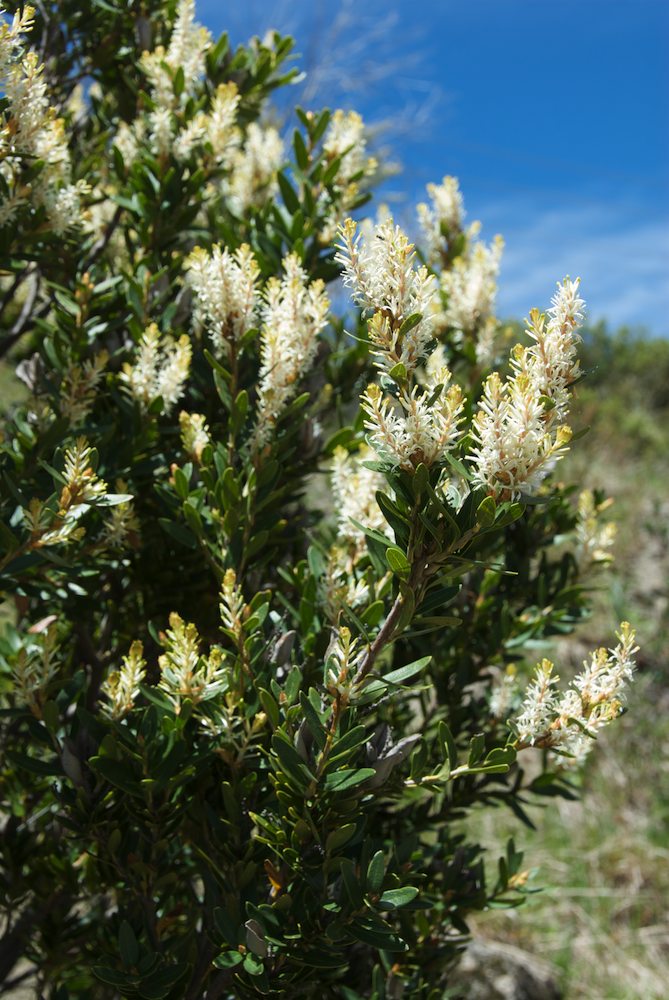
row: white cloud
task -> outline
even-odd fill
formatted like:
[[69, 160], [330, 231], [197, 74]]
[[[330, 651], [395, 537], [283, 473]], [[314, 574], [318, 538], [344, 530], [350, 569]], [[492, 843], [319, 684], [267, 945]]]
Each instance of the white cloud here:
[[480, 207], [486, 233], [501, 230], [506, 241], [497, 311], [502, 315], [524, 316], [533, 305], [545, 308], [558, 280], [567, 275], [581, 277], [583, 293], [592, 322], [605, 317], [613, 328], [622, 324], [647, 326], [653, 334], [669, 335], [669, 220], [659, 211], [655, 218], [648, 218], [647, 208], [643, 215], [632, 205], [592, 202], [583, 207], [566, 206], [562, 209], [538, 207], [522, 199]]

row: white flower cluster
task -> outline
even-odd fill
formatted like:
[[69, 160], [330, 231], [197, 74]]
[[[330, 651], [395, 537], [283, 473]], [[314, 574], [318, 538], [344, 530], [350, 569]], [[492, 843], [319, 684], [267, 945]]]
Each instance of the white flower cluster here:
[[598, 504], [592, 490], [587, 489], [581, 492], [578, 499], [578, 518], [576, 526], [576, 543], [575, 556], [581, 568], [586, 568], [594, 564], [604, 564], [612, 562], [613, 558], [611, 550], [615, 541], [617, 530], [616, 522], [608, 522], [602, 523], [601, 516], [613, 503], [612, 499], [608, 498]]
[[490, 367], [494, 361], [496, 335], [498, 323], [494, 314], [497, 280], [504, 243], [499, 235], [489, 247], [477, 239], [481, 224], [475, 221], [465, 231], [463, 224], [465, 214], [463, 200], [456, 177], [444, 177], [441, 185], [428, 184], [429, 204], [418, 205], [418, 216], [429, 262], [437, 271], [442, 270], [439, 279], [443, 309], [436, 322], [438, 327], [451, 330], [457, 344], [469, 339], [474, 345], [478, 364]]
[[65, 374], [59, 395], [59, 407], [61, 415], [67, 417], [72, 428], [85, 420], [94, 404], [97, 388], [102, 378], [109, 356], [107, 351], [103, 350], [91, 359], [86, 361], [81, 365], [71, 365]]
[[[435, 300], [435, 280], [425, 267], [415, 267], [415, 249], [402, 231], [389, 219], [378, 225], [371, 239], [363, 242], [350, 218], [340, 230], [341, 241], [336, 259], [344, 266], [344, 282], [353, 288], [353, 297], [364, 309], [374, 311], [367, 328], [379, 368], [397, 382], [397, 394], [385, 394], [377, 384], [370, 384], [361, 399], [371, 443], [378, 453], [404, 469], [411, 470], [421, 463], [431, 465], [439, 461], [457, 440], [464, 401], [460, 387], [451, 383], [451, 373], [446, 366], [437, 367], [429, 365], [428, 347], [433, 337], [432, 319]], [[420, 384], [409, 385], [420, 361], [428, 361]]]
[[219, 607], [222, 625], [238, 643], [241, 639], [243, 634], [243, 616], [245, 604], [240, 587], [237, 583], [235, 571], [229, 568], [225, 573], [221, 589], [221, 599]]
[[166, 652], [158, 658], [161, 675], [158, 686], [166, 695], [173, 707], [175, 714], [180, 714], [183, 701], [187, 699], [194, 705], [213, 698], [228, 688], [228, 672], [224, 662], [223, 651], [215, 646], [207, 656], [202, 655], [200, 638], [194, 624], [184, 622], [178, 614], [174, 612], [170, 616], [170, 627], [166, 632]]
[[174, 155], [181, 160], [187, 159], [195, 147], [205, 143], [211, 148], [214, 158], [218, 163], [227, 164], [232, 153], [237, 149], [240, 139], [240, 132], [236, 124], [237, 111], [240, 99], [237, 87], [233, 81], [219, 85], [212, 101], [209, 112], [199, 111], [178, 134], [174, 142], [173, 149]]
[[370, 433], [370, 439], [376, 451], [400, 467], [410, 471], [422, 463], [428, 467], [440, 461], [445, 453], [451, 450], [459, 437], [464, 400], [460, 385], [450, 385], [451, 373], [445, 368], [426, 377], [422, 385], [415, 385], [410, 392], [401, 387], [397, 400], [385, 395], [377, 384], [369, 384], [361, 399], [362, 406], [366, 414], [365, 427]]
[[519, 688], [517, 672], [514, 664], [509, 664], [503, 672], [498, 670], [494, 677], [494, 682], [491, 689], [489, 705], [490, 713], [494, 718], [501, 719], [505, 718], [509, 715], [518, 699], [520, 689]]
[[436, 280], [424, 266], [416, 267], [416, 250], [401, 229], [389, 218], [377, 225], [370, 239], [363, 239], [353, 219], [347, 219], [339, 231], [340, 239], [335, 260], [343, 266], [343, 282], [352, 289], [353, 300], [365, 310], [373, 314], [368, 326], [369, 336], [381, 371], [389, 371], [400, 363], [408, 374], [413, 371], [425, 356], [427, 347], [433, 336], [433, 315], [436, 304]]
[[567, 413], [571, 385], [578, 377], [578, 361], [576, 357], [577, 329], [582, 320], [583, 301], [578, 296], [579, 282], [566, 279], [558, 288], [547, 317], [536, 310], [532, 311], [528, 331], [534, 342], [528, 347], [516, 346], [512, 360], [513, 374], [504, 382], [496, 371], [488, 377], [473, 425], [473, 433], [476, 445], [469, 457], [474, 465], [474, 482], [492, 494], [511, 499], [537, 488], [556, 460], [564, 454], [571, 436], [571, 429], [562, 423]]
[[196, 330], [205, 329], [209, 335], [218, 354], [228, 358], [233, 354], [244, 335], [257, 324], [259, 300], [258, 283], [260, 269], [249, 246], [243, 244], [233, 253], [215, 244], [210, 253], [197, 246], [186, 260], [187, 282], [195, 295], [194, 322]]
[[30, 709], [39, 718], [41, 714], [41, 706], [44, 700], [46, 691], [59, 667], [56, 617], [52, 617], [31, 627], [29, 639], [21, 645], [12, 664], [12, 671], [15, 688], [15, 695], [17, 703]]
[[101, 693], [105, 699], [101, 704], [101, 711], [111, 719], [120, 720], [132, 710], [140, 693], [140, 686], [146, 677], [146, 662], [143, 656], [143, 645], [141, 641], [134, 641], [131, 645], [128, 655], [123, 657], [122, 664], [118, 671], [113, 671], [106, 677], [101, 686]]
[[[187, 160], [194, 148], [206, 145], [217, 163], [227, 163], [232, 152], [239, 145], [240, 133], [236, 120], [240, 97], [235, 82], [219, 84], [207, 111], [200, 109], [185, 124], [183, 118], [190, 98], [194, 96], [205, 71], [205, 56], [213, 41], [209, 31], [195, 22], [195, 6], [193, 0], [179, 0], [175, 22], [167, 50], [162, 46], [141, 55], [141, 67], [147, 78], [154, 107], [148, 114], [139, 116], [129, 125], [120, 121], [114, 141], [127, 165], [136, 158], [140, 145], [146, 138], [154, 155], [163, 156], [172, 153], [178, 160]], [[176, 80], [183, 70], [183, 87], [175, 87]]]
[[320, 279], [310, 283], [297, 255], [292, 253], [283, 260], [284, 277], [271, 277], [263, 292], [261, 343], [261, 363], [259, 379], [256, 427], [253, 440], [253, 450], [258, 451], [267, 444], [277, 420], [296, 391], [300, 380], [313, 363], [317, 349], [317, 334], [326, 326], [329, 304], [324, 284]]
[[341, 625], [334, 636], [326, 653], [325, 660], [325, 686], [330, 694], [347, 698], [353, 678], [364, 657], [365, 653], [358, 639], [352, 638], [350, 628]]
[[204, 414], [188, 413], [182, 410], [179, 415], [179, 421], [182, 445], [186, 453], [197, 462], [201, 461], [203, 449], [210, 443], [209, 429]]
[[[25, 47], [22, 36], [33, 27], [33, 8], [27, 5], [8, 22], [4, 9], [0, 3], [0, 91], [8, 105], [0, 115], [0, 174], [10, 192], [0, 205], [0, 227], [10, 223], [21, 206], [28, 203], [44, 207], [52, 230], [58, 236], [81, 221], [81, 198], [89, 189], [85, 182], [70, 183], [71, 161], [64, 130], [64, 123], [49, 104], [43, 66], [34, 50]], [[44, 164], [37, 176], [27, 183], [22, 176], [24, 161], [31, 163], [40, 159]]]
[[240, 147], [232, 150], [227, 162], [230, 171], [222, 184], [222, 191], [226, 196], [231, 209], [240, 216], [251, 207], [261, 205], [273, 197], [278, 190], [276, 175], [284, 160], [285, 155], [284, 144], [277, 130], [272, 126], [264, 126], [252, 121], [247, 128], [244, 144]]
[[336, 228], [345, 213], [351, 209], [361, 192], [361, 182], [376, 172], [378, 165], [376, 158], [367, 155], [367, 144], [365, 124], [361, 116], [356, 112], [348, 112], [338, 109], [333, 114], [329, 122], [323, 138], [323, 150], [326, 170], [335, 160], [340, 159], [336, 174], [328, 186], [331, 191], [323, 191], [319, 197], [319, 203], [327, 209], [327, 216], [322, 229], [321, 237], [324, 242], [330, 243], [336, 236]]
[[85, 438], [79, 437], [72, 446], [65, 451], [63, 475], [65, 482], [61, 492], [60, 501], [61, 512], [66, 511], [72, 516], [83, 511], [90, 505], [105, 496], [107, 492], [107, 484], [97, 476], [91, 465], [92, 450]]
[[161, 46], [150, 52], [146, 51], [142, 53], [141, 66], [151, 85], [153, 98], [156, 104], [163, 108], [173, 107], [177, 102], [174, 86], [174, 79], [179, 70], [183, 70], [183, 93], [186, 98], [194, 93], [198, 82], [204, 73], [206, 53], [212, 43], [212, 37], [208, 30], [195, 22], [195, 0], [179, 0], [176, 13], [176, 17], [167, 49]]
[[57, 512], [35, 497], [23, 511], [23, 516], [31, 534], [30, 548], [38, 548], [75, 541], [83, 537], [84, 531], [77, 523], [90, 507], [107, 496], [107, 484], [97, 476], [91, 465], [92, 450], [83, 436], [65, 451], [63, 475], [64, 481], [58, 502], [59, 506]]
[[380, 472], [366, 467], [363, 462], [373, 460], [374, 454], [371, 449], [364, 446], [354, 455], [342, 447], [336, 447], [333, 457], [331, 480], [332, 491], [337, 518], [337, 540], [358, 553], [366, 548], [364, 531], [353, 522], [381, 531], [385, 529], [386, 523], [376, 498], [376, 491], [388, 489], [386, 479]]
[[[112, 506], [105, 518], [102, 547], [112, 549], [123, 549], [134, 542], [139, 536], [140, 526], [132, 500], [129, 499]], [[119, 479], [116, 483], [116, 490], [118, 494], [127, 494], [128, 483]]]
[[171, 154], [181, 161], [187, 160], [195, 149], [201, 150], [227, 173], [219, 184], [210, 184], [205, 191], [207, 201], [220, 192], [226, 197], [230, 208], [239, 215], [273, 197], [277, 190], [276, 174], [284, 159], [284, 143], [275, 127], [251, 122], [243, 133], [237, 121], [240, 98], [236, 82], [230, 81], [219, 84], [208, 106], [192, 113], [192, 99], [196, 94], [206, 69], [206, 54], [212, 43], [209, 31], [196, 23], [194, 0], [179, 0], [176, 18], [167, 49], [162, 46], [142, 54], [141, 67], [148, 81], [153, 108], [147, 114], [141, 114], [130, 124], [119, 122], [114, 142], [126, 164], [131, 164], [137, 157], [141, 144], [146, 142], [154, 155], [164, 157]]
[[192, 349], [188, 335], [182, 335], [176, 342], [172, 337], [161, 334], [156, 324], [151, 324], [145, 331], [135, 353], [133, 363], [125, 362], [119, 377], [122, 386], [139, 404], [143, 411], [147, 410], [153, 401], [160, 397], [163, 401], [165, 412], [169, 412], [183, 395], [190, 368]]
[[585, 756], [599, 730], [611, 721], [619, 716], [624, 704], [625, 688], [634, 675], [636, 646], [634, 631], [627, 622], [623, 622], [617, 635], [619, 642], [613, 650], [599, 648], [591, 654], [590, 662], [584, 661], [584, 669], [573, 681], [568, 689], [561, 694], [556, 690], [559, 679], [553, 672], [553, 664], [547, 659], [538, 665], [535, 677], [527, 690], [521, 712], [514, 722], [520, 746], [536, 746], [555, 749], [579, 759]]
[[429, 183], [427, 189], [430, 203], [421, 203], [416, 207], [428, 261], [435, 266], [442, 260], [444, 245], [448, 245], [461, 232], [465, 215], [463, 198], [459, 188], [458, 179], [452, 176], [445, 176], [440, 185]]
[[455, 259], [451, 268], [442, 273], [440, 281], [441, 288], [446, 298], [443, 320], [444, 324], [454, 330], [460, 339], [469, 336], [473, 338], [480, 361], [487, 361], [491, 342], [497, 323], [494, 313], [494, 307], [497, 288], [497, 281], [504, 242], [498, 235], [490, 246], [478, 241], [470, 244], [464, 254]]
[[365, 577], [356, 578], [356, 564], [368, 552], [364, 532], [360, 525], [382, 532], [386, 531], [386, 523], [376, 498], [376, 491], [388, 489], [385, 478], [380, 472], [366, 467], [364, 463], [374, 457], [374, 452], [364, 445], [355, 455], [341, 446], [335, 449], [330, 480], [335, 509], [337, 513], [337, 537], [330, 550], [323, 582], [324, 600], [331, 618], [336, 619], [343, 605], [354, 608], [369, 600], [369, 588]]

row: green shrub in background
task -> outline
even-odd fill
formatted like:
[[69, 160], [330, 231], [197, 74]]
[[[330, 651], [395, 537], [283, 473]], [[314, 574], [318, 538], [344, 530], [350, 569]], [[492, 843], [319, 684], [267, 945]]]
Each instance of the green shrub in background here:
[[[193, 2], [138, 4], [93, 2], [45, 4], [39, 18], [11, 3], [0, 34], [3, 91], [0, 160], [3, 354], [12, 349], [30, 396], [5, 422], [2, 450], [1, 586], [8, 610], [2, 644], [2, 925], [0, 976], [4, 991], [32, 969], [40, 997], [441, 997], [474, 910], [523, 902], [527, 875], [514, 842], [502, 845], [492, 873], [466, 832], [468, 810], [506, 806], [526, 821], [525, 804], [539, 796], [574, 795], [574, 768], [601, 727], [620, 713], [635, 654], [633, 631], [623, 622], [615, 649], [596, 651], [572, 684], [562, 689], [548, 659], [523, 681], [543, 639], [570, 632], [587, 612], [587, 574], [609, 556], [603, 497], [559, 487], [546, 478], [569, 444], [568, 413], [582, 308], [577, 282], [564, 281], [547, 313], [530, 312], [527, 345], [510, 352], [492, 310], [502, 241], [486, 246], [463, 221], [462, 199], [453, 177], [431, 187], [419, 214], [424, 249], [418, 252], [391, 219], [353, 223], [377, 171], [356, 113], [298, 110], [290, 147], [271, 123], [270, 93], [291, 83], [290, 40], [275, 35], [234, 51], [194, 23]], [[336, 314], [331, 305], [340, 274], [359, 311]]]

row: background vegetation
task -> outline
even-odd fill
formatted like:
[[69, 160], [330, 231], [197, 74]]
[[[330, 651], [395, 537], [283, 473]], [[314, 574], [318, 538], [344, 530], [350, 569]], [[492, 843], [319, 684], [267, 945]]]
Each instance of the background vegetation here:
[[[667, 458], [669, 454], [669, 341], [624, 328], [614, 333], [601, 324], [586, 331], [581, 354], [588, 375], [577, 390], [573, 413], [574, 427], [590, 426], [590, 432], [572, 449], [559, 474], [567, 481], [590, 481], [615, 498], [611, 514], [618, 524], [614, 563], [601, 581], [592, 618], [582, 626], [578, 640], [565, 643], [575, 669], [588, 649], [604, 640], [614, 622], [625, 616], [638, 623], [641, 646], [640, 673], [629, 700], [629, 713], [613, 731], [606, 733], [584, 769], [584, 802], [552, 801], [544, 810], [529, 810], [537, 830], [527, 833], [527, 855], [533, 862], [530, 883], [543, 888], [517, 910], [489, 912], [476, 920], [476, 931], [483, 936], [520, 946], [555, 963], [566, 1000], [666, 1000], [669, 977], [669, 678], [669, 512]], [[479, 815], [483, 840], [500, 836], [500, 825], [515, 826], [500, 810], [499, 815]]]

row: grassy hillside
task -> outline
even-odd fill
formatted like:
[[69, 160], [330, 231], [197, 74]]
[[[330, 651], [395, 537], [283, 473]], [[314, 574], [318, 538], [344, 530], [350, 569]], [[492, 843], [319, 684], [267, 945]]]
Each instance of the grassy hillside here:
[[[588, 375], [579, 386], [573, 421], [575, 430], [590, 425], [590, 432], [575, 444], [560, 473], [567, 480], [604, 488], [614, 499], [612, 513], [618, 524], [614, 565], [601, 576], [593, 615], [576, 638], [555, 654], [562, 667], [567, 659], [576, 667], [589, 648], [609, 641], [614, 627], [624, 617], [637, 625], [641, 644], [640, 669], [625, 718], [602, 737], [583, 775], [585, 802], [559, 802], [532, 813], [537, 830], [522, 837], [533, 872], [530, 884], [545, 887], [518, 910], [485, 914], [477, 923], [478, 934], [514, 943], [554, 962], [567, 1000], [666, 1000], [669, 980], [669, 658], [669, 341], [636, 336], [625, 330], [611, 336], [602, 326], [587, 333], [582, 356]], [[480, 818], [492, 842], [499, 842], [501, 822], [513, 833], [518, 821], [500, 814]]]

